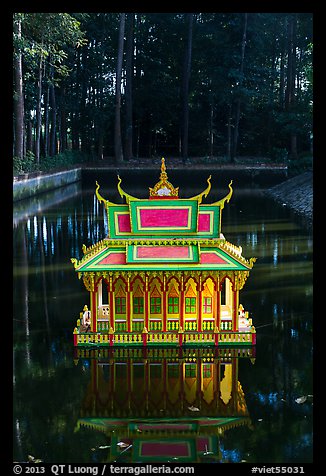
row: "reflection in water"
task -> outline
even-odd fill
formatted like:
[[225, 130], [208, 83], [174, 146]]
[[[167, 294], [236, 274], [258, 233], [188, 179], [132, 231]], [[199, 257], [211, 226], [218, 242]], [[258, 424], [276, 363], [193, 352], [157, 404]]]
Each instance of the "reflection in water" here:
[[81, 192], [81, 186], [80, 182], [76, 182], [65, 187], [61, 187], [51, 191], [26, 199], [15, 202], [13, 213], [13, 224], [15, 228], [20, 222], [25, 222], [32, 214], [40, 214], [42, 213], [51, 206], [61, 203], [75, 196]]
[[103, 462], [121, 461], [128, 462], [203, 462], [207, 461], [224, 462], [220, 444], [226, 431], [241, 426], [252, 427], [244, 393], [238, 377], [238, 368], [239, 358], [250, 358], [253, 364], [255, 349], [233, 349], [192, 350], [166, 349], [107, 349], [98, 351], [76, 349], [76, 363], [90, 366], [89, 381], [85, 390], [76, 429], [85, 428], [104, 433], [107, 438], [107, 452], [102, 452]]

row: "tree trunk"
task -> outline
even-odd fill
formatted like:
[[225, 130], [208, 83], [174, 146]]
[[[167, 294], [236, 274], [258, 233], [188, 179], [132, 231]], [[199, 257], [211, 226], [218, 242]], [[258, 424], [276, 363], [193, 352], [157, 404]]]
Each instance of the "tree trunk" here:
[[281, 37], [281, 42], [280, 65], [280, 69], [279, 90], [279, 104], [282, 110], [284, 110], [285, 106], [285, 61], [287, 53], [286, 39], [287, 37], [287, 21], [286, 17], [282, 26], [283, 30], [283, 34]]
[[140, 140], [140, 125], [138, 122], [137, 129], [137, 134], [136, 151], [136, 155], [137, 159], [139, 158], [139, 154]]
[[119, 37], [117, 58], [116, 77], [115, 107], [115, 126], [114, 135], [115, 155], [115, 159], [117, 164], [121, 164], [123, 161], [123, 155], [121, 139], [121, 84], [122, 72], [123, 50], [124, 37], [125, 25], [125, 13], [121, 13], [120, 16]]
[[45, 157], [49, 156], [49, 147], [50, 143], [49, 136], [49, 112], [50, 92], [50, 85], [48, 85], [46, 89], [46, 95], [44, 109], [44, 155]]
[[267, 129], [267, 135], [266, 139], [267, 151], [269, 155], [272, 150], [272, 134], [273, 130], [272, 125], [273, 103], [274, 99], [274, 86], [275, 82], [276, 62], [276, 32], [274, 29], [273, 34], [273, 43], [272, 47], [271, 66], [271, 75], [269, 93], [268, 106]]
[[134, 41], [133, 37], [134, 17], [134, 13], [129, 13], [127, 17], [126, 47], [126, 125], [125, 148], [125, 157], [127, 161], [133, 157], [133, 130], [132, 107], [132, 90], [133, 68], [133, 63]]
[[[24, 153], [24, 107], [23, 84], [22, 59], [22, 54], [19, 46], [15, 53], [14, 58], [15, 91], [14, 111], [15, 119], [15, 131], [14, 154], [18, 158], [23, 159]], [[17, 21], [15, 23], [15, 32], [17, 36], [18, 41], [22, 40], [21, 39], [21, 21], [18, 13], [17, 17]]]
[[294, 59], [293, 55], [294, 33], [294, 20], [293, 15], [290, 15], [287, 26], [287, 52], [288, 58], [287, 67], [286, 86], [285, 97], [285, 101], [286, 109], [289, 110], [293, 102], [294, 84], [295, 77], [294, 74]]
[[[80, 138], [79, 117], [79, 113], [78, 109], [75, 105], [71, 112], [71, 131], [72, 149], [78, 151], [80, 147]], [[76, 53], [76, 81], [75, 85], [71, 79], [70, 88], [73, 92], [75, 89], [75, 102], [79, 104], [80, 100], [80, 82], [79, 78], [81, 77], [81, 56], [79, 52]]]
[[185, 14], [185, 18], [187, 25], [188, 36], [185, 50], [184, 59], [182, 80], [181, 97], [182, 114], [181, 125], [181, 153], [183, 161], [187, 160], [188, 154], [188, 143], [189, 121], [189, 83], [190, 79], [191, 65], [193, 26], [194, 14], [192, 13]]
[[232, 140], [232, 132], [231, 134], [232, 128], [232, 102], [230, 102], [229, 105], [228, 117], [227, 128], [227, 158], [229, 162], [231, 160]]
[[210, 157], [212, 158], [214, 154], [214, 135], [213, 126], [214, 112], [214, 108], [212, 102], [210, 105], [210, 128], [209, 133], [210, 151]]
[[78, 109], [78, 118], [79, 140], [79, 150], [85, 152], [89, 152], [87, 145], [87, 136], [86, 131], [87, 125], [85, 120], [86, 116], [87, 89], [87, 68], [88, 58], [87, 49], [83, 48], [82, 50], [80, 70], [81, 76], [81, 80], [80, 87], [81, 93], [80, 106]]
[[42, 88], [42, 72], [43, 58], [42, 53], [40, 59], [39, 63], [38, 80], [38, 93], [36, 109], [36, 131], [35, 150], [35, 154], [36, 164], [39, 165], [40, 161], [40, 151], [41, 135], [42, 117], [41, 110]]
[[103, 160], [104, 158], [103, 154], [104, 140], [104, 134], [103, 129], [100, 125], [99, 129], [98, 140], [98, 149], [97, 156], [98, 160]]
[[[295, 89], [296, 67], [296, 20], [297, 22], [296, 14], [290, 14], [288, 25], [288, 57], [286, 89], [285, 102], [286, 110], [289, 114], [293, 111], [295, 103]], [[293, 125], [290, 134], [290, 158], [294, 159], [298, 159], [297, 144], [297, 134], [295, 130], [295, 125]]]
[[279, 90], [279, 104], [281, 109], [284, 109], [284, 86], [285, 82], [284, 67], [284, 53], [282, 50], [280, 58], [280, 71]]
[[[50, 86], [50, 93], [51, 115], [51, 119], [50, 140], [50, 156], [52, 156], [56, 155], [57, 151], [56, 136], [56, 103], [55, 92], [53, 83], [51, 83]], [[51, 71], [51, 81], [53, 78], [53, 71]]]
[[[239, 132], [240, 110], [241, 100], [238, 96], [236, 103], [236, 113], [234, 131], [234, 137], [232, 153], [231, 158], [231, 162], [234, 162], [237, 154], [238, 144]], [[244, 24], [242, 41], [241, 52], [240, 75], [239, 83], [238, 88], [240, 95], [243, 82], [243, 78], [244, 62], [246, 42], [247, 24], [248, 14], [244, 12]]]
[[66, 92], [65, 87], [63, 84], [60, 90], [60, 152], [65, 152], [67, 148], [67, 128], [66, 107]]
[[26, 153], [29, 152], [33, 152], [33, 126], [31, 114], [31, 111], [29, 111], [27, 115], [27, 123], [26, 142]]

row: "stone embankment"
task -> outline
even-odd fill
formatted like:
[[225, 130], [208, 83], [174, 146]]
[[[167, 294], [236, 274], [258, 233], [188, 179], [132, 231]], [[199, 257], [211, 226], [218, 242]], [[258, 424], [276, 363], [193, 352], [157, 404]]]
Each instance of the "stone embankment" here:
[[68, 170], [58, 171], [53, 173], [43, 174], [35, 174], [36, 176], [32, 174], [26, 174], [26, 177], [14, 177], [13, 188], [13, 201], [16, 201], [32, 197], [37, 194], [46, 192], [63, 187], [81, 180], [81, 167]]
[[303, 173], [277, 185], [265, 191], [265, 193], [276, 201], [284, 206], [286, 206], [302, 217], [303, 217], [307, 224], [312, 227], [313, 221], [313, 171], [309, 171]]

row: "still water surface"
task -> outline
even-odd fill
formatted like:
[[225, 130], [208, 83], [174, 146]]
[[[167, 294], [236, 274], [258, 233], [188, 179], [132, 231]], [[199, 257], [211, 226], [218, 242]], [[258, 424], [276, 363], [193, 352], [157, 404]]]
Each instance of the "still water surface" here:
[[[13, 391], [14, 461], [27, 461], [28, 454], [50, 463], [86, 463], [112, 461], [145, 462], [205, 462], [295, 463], [312, 461], [312, 247], [312, 235], [289, 212], [266, 197], [260, 189], [235, 189], [230, 203], [225, 205], [222, 217], [222, 230], [227, 240], [243, 248], [245, 258], [256, 256], [257, 260], [241, 294], [240, 301], [250, 313], [257, 330], [256, 352], [216, 352], [210, 351], [180, 354], [173, 352], [130, 353], [117, 351], [110, 355], [104, 351], [88, 355], [73, 353], [72, 331], [77, 317], [88, 299], [88, 293], [78, 279], [70, 262], [71, 257], [81, 257], [82, 244], [89, 245], [107, 236], [107, 225], [102, 207], [96, 200], [94, 189], [76, 184], [56, 192], [56, 196], [41, 197], [17, 203], [14, 208], [14, 322]], [[103, 187], [100, 192], [105, 197], [120, 204], [121, 198]], [[185, 198], [199, 192], [183, 186], [181, 178], [178, 182]], [[221, 190], [209, 195], [210, 203], [226, 195], [226, 190]], [[140, 197], [147, 197], [145, 187], [127, 192]]]

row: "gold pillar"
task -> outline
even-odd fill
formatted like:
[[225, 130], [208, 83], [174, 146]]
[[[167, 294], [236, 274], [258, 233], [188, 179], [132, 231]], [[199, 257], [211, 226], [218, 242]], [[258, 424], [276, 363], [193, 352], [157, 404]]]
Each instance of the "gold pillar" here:
[[202, 293], [203, 287], [202, 278], [203, 277], [199, 276], [198, 291], [198, 319], [197, 323], [198, 325], [197, 329], [200, 333], [202, 330], [202, 304], [203, 306], [202, 299]]
[[131, 301], [130, 282], [130, 278], [128, 275], [127, 280], [127, 284], [126, 303], [126, 312], [127, 328], [127, 332], [131, 332]]
[[239, 292], [237, 287], [235, 283], [232, 285], [233, 295], [233, 301], [232, 306], [233, 304], [232, 313], [232, 330], [234, 331], [238, 331], [238, 317], [239, 297]]
[[180, 313], [179, 328], [181, 327], [183, 330], [184, 326], [184, 318], [185, 300], [185, 290], [184, 281], [184, 277], [182, 274], [181, 278], [180, 287]]
[[149, 305], [149, 287], [148, 276], [146, 276], [145, 279], [144, 306], [144, 326], [148, 331], [149, 325], [149, 310], [150, 312]]
[[110, 321], [109, 328], [115, 329], [114, 318], [114, 298], [113, 281], [112, 276], [110, 276], [109, 281], [108, 291], [109, 297], [108, 295], [109, 305], [109, 317]]
[[215, 297], [214, 314], [215, 312], [214, 319], [215, 325], [220, 331], [221, 329], [221, 289], [219, 277], [218, 277], [214, 287]]
[[162, 328], [163, 332], [166, 332], [167, 330], [167, 291], [166, 278], [164, 274], [163, 279], [163, 314], [162, 319], [163, 317]]

